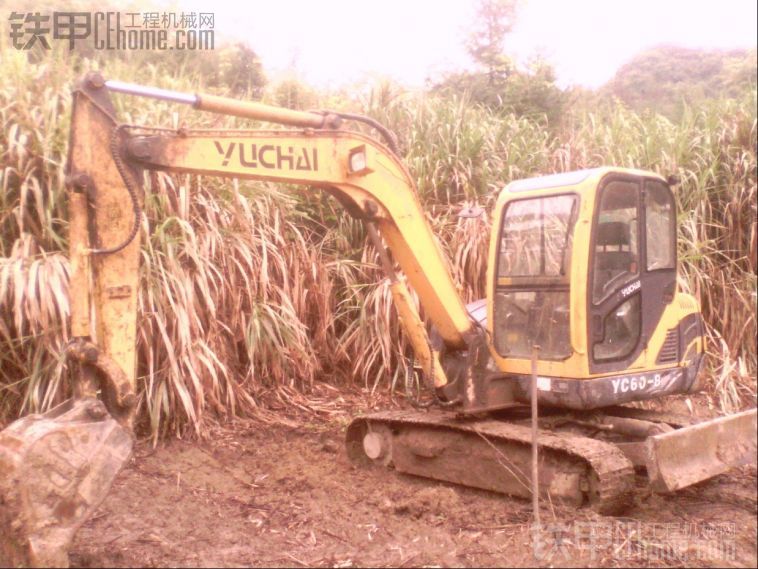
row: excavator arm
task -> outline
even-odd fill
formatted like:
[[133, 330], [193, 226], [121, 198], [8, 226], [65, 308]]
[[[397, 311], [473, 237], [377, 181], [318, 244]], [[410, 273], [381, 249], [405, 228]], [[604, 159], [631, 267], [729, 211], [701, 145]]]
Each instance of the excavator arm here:
[[[339, 129], [343, 117], [333, 114], [295, 111], [212, 96], [177, 93], [106, 80], [92, 73], [79, 82], [74, 94], [68, 164], [71, 322], [72, 338], [66, 353], [74, 370], [74, 398], [44, 415], [25, 416], [0, 434], [0, 528], [0, 561], [13, 565], [64, 565], [73, 535], [103, 500], [118, 472], [131, 455], [136, 395], [136, 342], [143, 171], [150, 170], [285, 182], [330, 193], [354, 216], [364, 221], [390, 283], [399, 318], [424, 373], [438, 391], [449, 383], [439, 359], [439, 349], [462, 350], [479, 334], [459, 296], [443, 256], [422, 211], [412, 179], [393, 150], [394, 140], [381, 126], [363, 117], [346, 117], [367, 122], [383, 133], [390, 147], [364, 134]], [[279, 131], [175, 130], [120, 124], [109, 94], [121, 92], [191, 104], [201, 110], [287, 125], [294, 128]], [[415, 291], [444, 344], [433, 347], [405, 284], [397, 275], [379, 233]]]

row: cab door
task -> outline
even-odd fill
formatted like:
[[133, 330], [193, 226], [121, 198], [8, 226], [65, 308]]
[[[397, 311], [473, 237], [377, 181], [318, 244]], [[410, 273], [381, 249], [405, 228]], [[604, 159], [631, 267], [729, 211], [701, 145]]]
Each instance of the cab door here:
[[661, 318], [665, 306], [673, 300], [676, 284], [676, 234], [674, 201], [669, 186], [657, 179], [615, 174], [607, 177], [600, 184], [593, 223], [588, 288], [589, 350], [590, 373], [611, 373], [653, 365], [654, 356], [640, 359]]

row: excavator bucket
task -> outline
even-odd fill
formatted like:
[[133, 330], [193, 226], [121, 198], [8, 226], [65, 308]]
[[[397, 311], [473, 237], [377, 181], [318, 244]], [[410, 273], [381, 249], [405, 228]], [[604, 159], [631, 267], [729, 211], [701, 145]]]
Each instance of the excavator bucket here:
[[76, 531], [90, 516], [106, 496], [116, 476], [131, 455], [133, 440], [130, 431], [112, 418], [101, 401], [91, 396], [79, 399], [71, 399], [42, 415], [30, 415], [17, 420], [0, 433], [0, 566], [21, 567], [68, 566], [68, 550]]
[[722, 417], [655, 436], [648, 437], [646, 442], [647, 450], [647, 470], [652, 489], [657, 492], [672, 492], [723, 473], [736, 466], [757, 462], [757, 415], [756, 408], [733, 415]]

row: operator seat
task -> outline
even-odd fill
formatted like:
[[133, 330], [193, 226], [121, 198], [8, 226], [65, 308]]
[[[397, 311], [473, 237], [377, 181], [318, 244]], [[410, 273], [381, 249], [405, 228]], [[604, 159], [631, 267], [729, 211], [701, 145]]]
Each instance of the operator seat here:
[[630, 228], [628, 224], [614, 221], [602, 223], [598, 226], [598, 234], [596, 242], [596, 248], [603, 247], [596, 252], [596, 258], [595, 297], [604, 296], [604, 285], [622, 273], [636, 273], [636, 256], [630, 249]]

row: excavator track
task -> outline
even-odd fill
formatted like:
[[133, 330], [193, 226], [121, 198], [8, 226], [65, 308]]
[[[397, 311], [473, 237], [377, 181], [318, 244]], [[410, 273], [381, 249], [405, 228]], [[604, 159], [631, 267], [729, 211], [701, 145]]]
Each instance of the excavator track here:
[[[359, 463], [374, 462], [407, 473], [523, 497], [530, 497], [529, 466], [531, 443], [531, 432], [529, 426], [506, 421], [489, 419], [483, 420], [459, 419], [455, 413], [436, 410], [428, 412], [414, 411], [387, 411], [356, 418], [348, 428], [346, 438], [347, 453], [352, 460]], [[635, 486], [634, 466], [614, 444], [571, 433], [540, 429], [539, 434], [541, 495], [577, 506], [587, 505], [604, 515], [622, 511], [629, 503]]]

